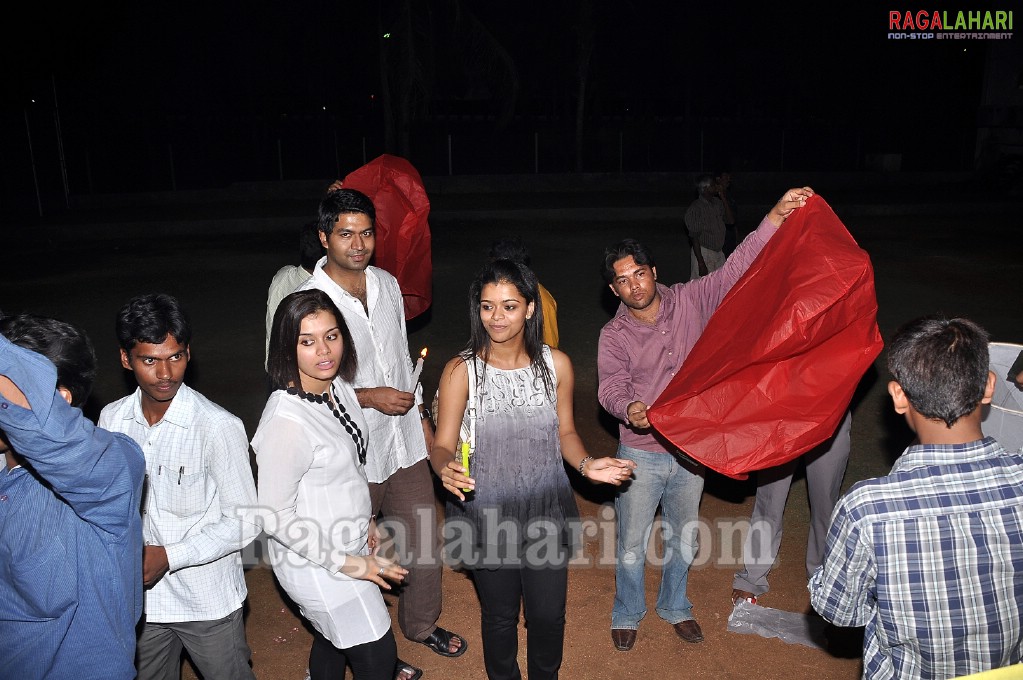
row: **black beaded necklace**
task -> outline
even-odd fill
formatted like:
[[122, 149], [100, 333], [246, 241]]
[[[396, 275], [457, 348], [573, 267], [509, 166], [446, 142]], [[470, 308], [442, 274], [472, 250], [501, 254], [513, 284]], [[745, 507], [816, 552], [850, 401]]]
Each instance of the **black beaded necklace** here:
[[333, 396], [333, 406], [327, 393], [316, 395], [303, 391], [295, 387], [290, 387], [286, 390], [288, 394], [296, 395], [300, 398], [315, 404], [324, 404], [331, 409], [333, 414], [352, 438], [357, 447], [359, 464], [365, 465], [367, 456], [367, 445], [362, 433], [355, 421], [348, 413], [338, 398], [335, 388], [331, 384], [331, 392]]

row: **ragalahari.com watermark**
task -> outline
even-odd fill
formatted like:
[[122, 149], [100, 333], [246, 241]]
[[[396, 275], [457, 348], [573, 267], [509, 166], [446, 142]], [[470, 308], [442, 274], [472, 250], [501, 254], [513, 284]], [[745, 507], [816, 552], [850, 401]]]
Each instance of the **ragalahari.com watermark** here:
[[[602, 505], [596, 516], [560, 521], [539, 517], [524, 524], [502, 515], [495, 509], [484, 509], [480, 526], [459, 517], [438, 522], [435, 508], [419, 507], [417, 527], [410, 527], [396, 518], [381, 518], [376, 527], [383, 537], [378, 553], [404, 566], [444, 564], [456, 569], [495, 568], [503, 566], [541, 568], [567, 565], [573, 569], [592, 568], [613, 569], [619, 560], [614, 506]], [[245, 567], [271, 566], [285, 561], [289, 567], [321, 568], [325, 564], [342, 562], [344, 552], [364, 553], [368, 519], [340, 520], [327, 527], [307, 517], [298, 522], [280, 522], [280, 516], [269, 509], [256, 507], [242, 510], [242, 518], [263, 528], [263, 533], [241, 552]], [[713, 567], [735, 570], [744, 564], [743, 547], [748, 538], [754, 548], [749, 559], [755, 563], [771, 540], [773, 528], [765, 522], [752, 523], [748, 518], [698, 518], [677, 529], [658, 517], [647, 532], [645, 562], [655, 567], [680, 558], [690, 563], [692, 568]], [[622, 560], [640, 560], [641, 554], [622, 552]], [[271, 541], [276, 543], [274, 550], [268, 549]]]
[[938, 10], [918, 9], [916, 10], [889, 10], [888, 15], [888, 39], [897, 40], [1004, 40], [1013, 38], [1013, 10]]

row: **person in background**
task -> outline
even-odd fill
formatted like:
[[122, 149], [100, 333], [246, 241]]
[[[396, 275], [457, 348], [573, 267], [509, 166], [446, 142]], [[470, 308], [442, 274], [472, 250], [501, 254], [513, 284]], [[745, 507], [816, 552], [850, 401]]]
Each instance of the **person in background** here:
[[720, 190], [719, 196], [723, 202], [730, 210], [730, 214], [726, 211], [725, 222], [725, 238], [722, 251], [726, 258], [733, 252], [738, 243], [737, 225], [738, 219], [738, 206], [730, 192], [733, 179], [730, 171], [725, 170], [714, 173], [714, 180]]
[[726, 225], [736, 223], [727, 198], [727, 189], [715, 181], [711, 174], [700, 174], [696, 180], [696, 188], [698, 196], [689, 206], [684, 217], [691, 250], [691, 267], [690, 280], [695, 280], [722, 267], [726, 257], [723, 251], [726, 234]]
[[781, 465], [755, 472], [757, 489], [750, 522], [751, 526], [744, 543], [743, 552], [744, 568], [734, 576], [731, 598], [733, 605], [744, 599], [755, 604], [758, 597], [769, 591], [768, 576], [776, 560], [782, 539], [784, 513], [794, 474], [801, 458], [805, 465], [805, 473], [810, 510], [810, 521], [805, 562], [807, 577], [811, 576], [821, 562], [832, 513], [840, 493], [851, 448], [851, 413], [847, 412], [836, 431], [831, 438], [800, 457]]
[[268, 291], [266, 315], [266, 330], [265, 365], [268, 360], [269, 342], [272, 323], [276, 309], [283, 297], [294, 291], [310, 277], [317, 262], [323, 255], [324, 250], [319, 238], [319, 234], [316, 221], [310, 221], [302, 226], [299, 232], [299, 265], [286, 265], [280, 268], [273, 277]]
[[1023, 388], [1023, 352], [1020, 353], [1010, 368], [1010, 374], [1014, 375], [1014, 381], [1018, 387]]
[[[543, 343], [557, 350], [559, 343], [559, 334], [557, 318], [557, 302], [548, 290], [538, 282], [539, 291], [543, 320]], [[490, 261], [505, 259], [520, 263], [531, 268], [531, 258], [528, 250], [519, 237], [507, 237], [493, 241], [488, 256]]]

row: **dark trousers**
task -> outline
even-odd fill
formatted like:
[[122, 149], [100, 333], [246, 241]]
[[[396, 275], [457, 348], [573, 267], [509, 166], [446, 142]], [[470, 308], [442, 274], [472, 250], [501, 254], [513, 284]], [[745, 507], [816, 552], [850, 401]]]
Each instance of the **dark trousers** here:
[[183, 647], [203, 677], [221, 680], [254, 680], [255, 676], [249, 664], [251, 653], [245, 637], [243, 609], [239, 608], [227, 616], [219, 620], [171, 623], [145, 622], [138, 639], [136, 649], [136, 664], [139, 680], [178, 680], [181, 676], [181, 657]]
[[393, 680], [397, 658], [396, 643], [392, 632], [389, 628], [383, 637], [375, 641], [339, 650], [330, 641], [317, 631], [313, 630], [313, 642], [309, 659], [310, 680], [344, 680], [346, 664], [351, 664], [354, 680]]
[[522, 676], [517, 662], [519, 609], [523, 607], [527, 630], [527, 654], [528, 674], [529, 680], [556, 680], [562, 663], [567, 585], [567, 566], [537, 568], [521, 568], [479, 569], [472, 571], [481, 606], [481, 626], [485, 667], [489, 680], [519, 680]]

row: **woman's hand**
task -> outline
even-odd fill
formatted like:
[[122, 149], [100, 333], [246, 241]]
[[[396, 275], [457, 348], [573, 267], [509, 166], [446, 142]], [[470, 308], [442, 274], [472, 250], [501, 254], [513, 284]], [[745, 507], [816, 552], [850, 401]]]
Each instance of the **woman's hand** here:
[[630, 460], [611, 457], [603, 457], [590, 459], [583, 468], [583, 473], [586, 478], [597, 482], [601, 482], [618, 486], [624, 481], [631, 478], [632, 472], [636, 467], [636, 463]]
[[372, 555], [376, 555], [385, 537], [383, 533], [378, 527], [374, 517], [371, 517], [368, 529], [367, 543]]
[[472, 491], [475, 486], [475, 480], [467, 476], [467, 471], [459, 462], [452, 460], [445, 465], [440, 471], [438, 475], [442, 482], [444, 487], [461, 501], [465, 500], [464, 492]]
[[456, 356], [445, 365], [439, 384], [436, 413], [437, 421], [437, 428], [432, 448], [429, 453], [431, 467], [446, 489], [460, 500], [465, 501], [463, 489], [474, 489], [474, 480], [467, 476], [468, 471], [461, 464], [461, 446], [459, 442], [461, 425], [468, 403], [469, 381], [467, 364], [460, 356]]
[[353, 555], [347, 555], [344, 563], [339, 572], [354, 578], [371, 581], [388, 591], [392, 588], [385, 579], [399, 584], [409, 572], [390, 560], [376, 555], [372, 554], [367, 556]]

